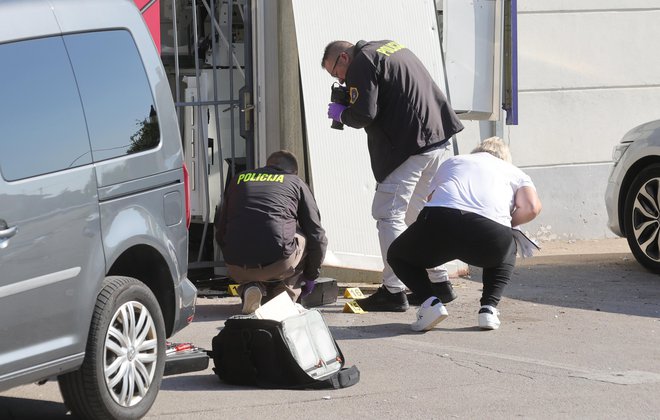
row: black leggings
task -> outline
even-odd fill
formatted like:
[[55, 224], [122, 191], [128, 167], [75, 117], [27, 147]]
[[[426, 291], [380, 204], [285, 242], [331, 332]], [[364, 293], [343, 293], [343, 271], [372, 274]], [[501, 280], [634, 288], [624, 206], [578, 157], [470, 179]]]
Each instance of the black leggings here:
[[516, 247], [510, 228], [476, 214], [443, 207], [425, 207], [415, 222], [393, 242], [388, 251], [388, 262], [399, 279], [414, 293], [425, 299], [434, 295], [426, 269], [438, 266], [454, 259], [458, 259], [468, 264], [483, 268], [483, 288], [481, 305], [497, 306], [515, 265]]

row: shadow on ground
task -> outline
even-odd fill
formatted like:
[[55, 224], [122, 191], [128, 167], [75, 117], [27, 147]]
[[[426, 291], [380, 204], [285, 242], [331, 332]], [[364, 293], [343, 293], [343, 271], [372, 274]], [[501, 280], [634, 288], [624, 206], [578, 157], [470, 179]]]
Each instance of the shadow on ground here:
[[69, 415], [66, 406], [62, 403], [48, 401], [10, 397], [4, 397], [0, 396], [0, 419], [7, 420], [47, 419], [50, 420], [71, 420], [76, 418]]
[[[660, 317], [660, 276], [647, 271], [638, 264], [631, 254], [605, 254], [537, 257], [518, 261], [511, 280], [504, 293], [504, 297], [542, 304], [581, 309], [650, 317]], [[482, 269], [470, 267], [471, 276], [468, 281], [481, 282]]]

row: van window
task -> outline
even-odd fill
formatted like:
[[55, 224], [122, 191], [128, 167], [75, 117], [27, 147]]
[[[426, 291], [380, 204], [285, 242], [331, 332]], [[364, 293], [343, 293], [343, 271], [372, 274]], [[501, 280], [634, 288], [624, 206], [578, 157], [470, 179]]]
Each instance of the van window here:
[[81, 104], [71, 66], [61, 37], [51, 37], [4, 44], [0, 45], [0, 170], [5, 180], [16, 180], [91, 163], [90, 148]]
[[130, 33], [124, 30], [65, 35], [64, 39], [73, 67], [85, 111], [94, 161], [100, 161], [157, 147], [160, 141], [160, 133], [153, 98], [147, 76], [136, 46]]

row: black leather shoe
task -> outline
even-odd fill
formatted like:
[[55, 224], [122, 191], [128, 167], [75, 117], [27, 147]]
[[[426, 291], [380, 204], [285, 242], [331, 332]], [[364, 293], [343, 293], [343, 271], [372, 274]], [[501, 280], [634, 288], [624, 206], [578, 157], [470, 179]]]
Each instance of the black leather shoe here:
[[431, 283], [431, 287], [435, 294], [435, 296], [439, 298], [444, 305], [458, 298], [453, 289], [452, 285], [450, 281], [444, 281], [446, 282], [435, 283]]
[[419, 295], [413, 292], [406, 294], [408, 302], [410, 306], [419, 306], [423, 303], [425, 299], [424, 299]]
[[382, 285], [375, 293], [366, 298], [357, 300], [357, 302], [362, 309], [369, 312], [405, 312], [409, 307], [408, 301], [405, 292], [391, 293]]

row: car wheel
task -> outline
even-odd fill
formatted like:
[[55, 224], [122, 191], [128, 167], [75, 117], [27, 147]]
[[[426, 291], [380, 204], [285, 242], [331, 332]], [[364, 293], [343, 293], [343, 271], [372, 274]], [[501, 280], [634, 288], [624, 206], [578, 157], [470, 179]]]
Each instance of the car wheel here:
[[626, 197], [624, 216], [624, 226], [627, 240], [633, 254], [641, 265], [653, 272], [660, 273], [660, 165], [652, 165], [642, 170], [633, 181]]
[[127, 277], [107, 277], [98, 296], [90, 328], [84, 361], [79, 370], [58, 377], [59, 386], [65, 403], [72, 413], [80, 418], [99, 419], [132, 419], [144, 417], [155, 400], [162, 380], [165, 360], [165, 329], [161, 310], [155, 297], [147, 286], [135, 279]]

